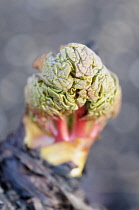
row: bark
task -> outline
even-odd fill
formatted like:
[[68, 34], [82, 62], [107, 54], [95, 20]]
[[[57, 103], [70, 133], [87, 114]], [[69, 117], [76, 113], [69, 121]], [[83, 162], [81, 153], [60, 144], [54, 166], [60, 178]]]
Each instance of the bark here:
[[40, 159], [38, 151], [34, 150], [30, 150], [25, 147], [23, 143], [25, 132], [22, 122], [19, 127], [15, 133], [7, 137], [6, 141], [1, 144], [0, 151], [0, 209], [5, 210], [11, 210], [15, 209], [22, 210], [28, 209], [35, 210], [49, 210], [53, 209], [60, 210], [70, 210], [74, 209], [79, 210], [89, 210], [93, 209], [88, 204], [83, 193], [79, 188], [80, 178], [70, 178], [68, 175], [71, 169], [76, 167], [72, 162], [68, 162], [64, 164], [58, 166], [54, 166]]

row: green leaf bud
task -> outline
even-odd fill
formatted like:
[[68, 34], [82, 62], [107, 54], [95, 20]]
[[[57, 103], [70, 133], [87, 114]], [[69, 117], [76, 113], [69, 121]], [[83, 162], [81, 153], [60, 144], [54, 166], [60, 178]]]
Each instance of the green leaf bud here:
[[85, 106], [86, 110], [85, 116], [82, 118], [91, 120], [94, 119], [99, 119], [103, 118], [107, 119], [117, 114], [119, 110], [121, 99], [121, 87], [120, 89], [118, 78], [103, 65], [101, 59], [90, 49], [84, 45], [75, 43], [71, 43], [66, 46], [55, 56], [51, 53], [44, 58], [41, 62], [40, 73], [36, 74], [29, 78], [25, 90], [25, 97], [28, 110], [32, 110], [31, 112], [34, 116], [36, 113], [40, 113], [46, 117], [59, 117], [59, 118], [63, 115], [69, 115], [76, 111], [80, 107]]

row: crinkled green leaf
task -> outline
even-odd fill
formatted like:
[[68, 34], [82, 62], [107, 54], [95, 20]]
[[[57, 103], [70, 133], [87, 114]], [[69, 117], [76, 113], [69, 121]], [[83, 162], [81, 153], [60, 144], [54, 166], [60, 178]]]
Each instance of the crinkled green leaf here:
[[51, 53], [44, 62], [42, 66], [41, 73], [33, 75], [28, 81], [25, 91], [26, 102], [29, 107], [40, 111], [44, 113], [49, 116], [55, 116], [59, 117], [64, 114], [68, 115], [72, 113], [82, 106], [85, 105], [87, 112], [86, 116], [83, 116], [87, 119], [96, 119], [102, 116], [108, 118], [118, 112], [121, 98], [121, 89], [119, 85], [118, 78], [112, 73], [102, 64], [101, 60], [94, 52], [84, 45], [75, 43], [71, 43], [59, 51], [55, 58]]

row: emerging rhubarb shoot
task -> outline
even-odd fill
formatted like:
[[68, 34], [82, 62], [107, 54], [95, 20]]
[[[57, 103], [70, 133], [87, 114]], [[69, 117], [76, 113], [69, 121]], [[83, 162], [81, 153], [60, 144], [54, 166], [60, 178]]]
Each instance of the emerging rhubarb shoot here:
[[24, 122], [25, 122], [26, 132], [25, 142], [28, 147], [33, 148], [39, 147], [42, 158], [43, 158], [53, 164], [60, 164], [67, 161], [72, 161], [78, 166], [71, 171], [71, 176], [80, 176], [82, 172], [90, 147], [105, 125], [108, 119], [118, 114], [121, 102], [121, 87], [120, 89], [118, 78], [104, 66], [100, 58], [90, 49], [84, 45], [75, 43], [71, 43], [66, 46], [63, 46], [59, 53], [55, 56], [51, 53], [38, 57], [35, 61], [33, 66], [38, 69], [39, 69], [40, 73], [36, 74], [29, 78], [25, 89], [26, 109], [26, 114]]

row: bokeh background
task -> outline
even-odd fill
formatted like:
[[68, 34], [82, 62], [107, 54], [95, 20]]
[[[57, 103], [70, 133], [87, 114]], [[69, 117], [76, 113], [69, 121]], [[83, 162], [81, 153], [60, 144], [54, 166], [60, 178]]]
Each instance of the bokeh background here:
[[110, 210], [139, 210], [139, 107], [139, 26], [139, 0], [43, 0], [1, 0], [0, 3], [0, 138], [4, 139], [8, 133], [16, 128], [24, 110], [24, 88], [27, 77], [37, 70], [32, 70], [32, 63], [36, 56], [50, 51], [57, 52], [60, 45], [75, 42], [86, 44], [94, 39], [99, 50], [99, 54], [106, 66], [113, 71], [119, 76], [121, 85], [123, 90], [123, 103], [120, 115], [116, 120], [111, 120], [102, 133], [101, 139], [96, 142], [90, 153], [87, 164], [87, 173], [82, 180], [82, 186], [85, 190], [92, 205], [99, 203], [106, 206]]

